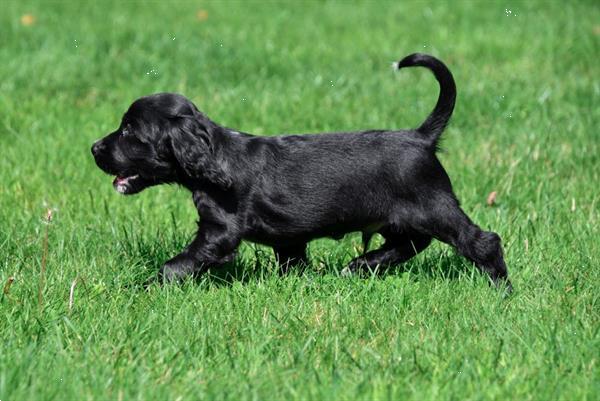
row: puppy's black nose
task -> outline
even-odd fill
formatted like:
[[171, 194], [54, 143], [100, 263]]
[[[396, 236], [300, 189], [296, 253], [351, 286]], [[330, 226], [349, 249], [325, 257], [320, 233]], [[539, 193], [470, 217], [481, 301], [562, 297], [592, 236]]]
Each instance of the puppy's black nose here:
[[104, 145], [102, 140], [97, 140], [93, 145], [91, 149], [93, 155], [96, 156], [102, 152], [105, 148], [105, 145]]

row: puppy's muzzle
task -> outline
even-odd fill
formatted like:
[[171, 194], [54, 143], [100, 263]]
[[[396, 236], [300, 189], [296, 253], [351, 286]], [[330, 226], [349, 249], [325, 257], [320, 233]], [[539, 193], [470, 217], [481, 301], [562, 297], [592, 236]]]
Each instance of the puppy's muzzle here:
[[100, 155], [106, 148], [106, 147], [102, 140], [97, 140], [92, 146], [91, 151], [94, 157], [96, 157]]

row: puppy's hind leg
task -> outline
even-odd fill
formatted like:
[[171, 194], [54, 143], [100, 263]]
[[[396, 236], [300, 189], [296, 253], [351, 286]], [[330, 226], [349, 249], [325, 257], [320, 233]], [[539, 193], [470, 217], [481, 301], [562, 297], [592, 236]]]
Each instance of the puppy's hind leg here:
[[429, 218], [424, 228], [426, 232], [441, 241], [451, 245], [456, 248], [458, 252], [471, 261], [483, 272], [487, 273], [490, 278], [496, 286], [505, 283], [507, 291], [512, 291], [512, 286], [508, 278], [508, 274], [503, 255], [500, 238], [497, 233], [485, 231], [473, 223], [458, 205], [457, 201], [453, 201], [450, 206], [446, 201], [443, 208], [430, 207], [429, 210], [444, 211]]
[[278, 263], [280, 267], [280, 275], [284, 275], [287, 274], [292, 266], [299, 266], [303, 270], [308, 264], [308, 259], [306, 253], [306, 243], [302, 243], [298, 244], [281, 246], [274, 246], [273, 249]]
[[369, 244], [374, 234], [373, 232], [365, 231], [363, 231], [361, 241], [362, 239], [362, 252], [365, 253], [368, 251]]
[[367, 271], [378, 267], [387, 268], [407, 261], [425, 249], [430, 244], [431, 240], [430, 236], [415, 233], [407, 234], [382, 233], [386, 241], [382, 247], [376, 250], [368, 252], [352, 260], [346, 268], [342, 270], [341, 275], [350, 275], [362, 270]]

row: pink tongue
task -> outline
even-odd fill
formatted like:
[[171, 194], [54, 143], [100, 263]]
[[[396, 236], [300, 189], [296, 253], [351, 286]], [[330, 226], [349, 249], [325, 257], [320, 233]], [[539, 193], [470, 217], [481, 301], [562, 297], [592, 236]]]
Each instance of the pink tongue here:
[[125, 177], [119, 177], [117, 176], [114, 181], [113, 183], [116, 184], [121, 184], [127, 180]]

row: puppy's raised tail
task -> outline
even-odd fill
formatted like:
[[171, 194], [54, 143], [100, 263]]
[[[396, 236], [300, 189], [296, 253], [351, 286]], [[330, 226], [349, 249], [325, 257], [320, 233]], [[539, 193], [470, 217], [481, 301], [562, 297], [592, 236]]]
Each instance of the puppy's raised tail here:
[[417, 130], [421, 135], [430, 141], [433, 146], [436, 146], [440, 136], [447, 124], [452, 114], [454, 108], [456, 96], [456, 89], [455, 82], [451, 73], [447, 67], [439, 60], [429, 55], [418, 53], [414, 53], [393, 64], [396, 69], [401, 69], [406, 67], [419, 66], [426, 67], [432, 71], [440, 86], [440, 94], [436, 105], [432, 112]]

